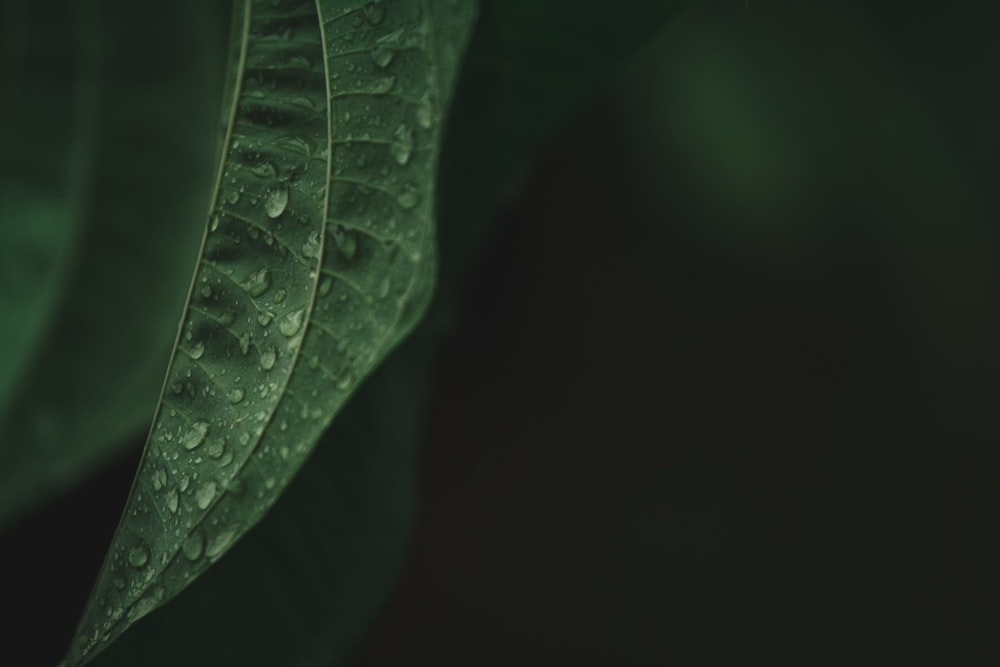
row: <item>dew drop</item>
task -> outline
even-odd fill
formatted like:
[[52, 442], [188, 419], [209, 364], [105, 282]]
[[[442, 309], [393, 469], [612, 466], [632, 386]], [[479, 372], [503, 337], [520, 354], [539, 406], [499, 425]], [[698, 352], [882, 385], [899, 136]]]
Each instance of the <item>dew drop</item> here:
[[210, 219], [209, 226], [209, 232], [215, 232], [218, 228], [220, 223], [220, 219], [218, 214], [214, 214]]
[[269, 178], [273, 179], [277, 177], [277, 168], [269, 162], [264, 161], [250, 168], [251, 173], [262, 178]]
[[387, 76], [373, 82], [370, 92], [374, 94], [379, 94], [386, 93], [392, 90], [396, 82], [396, 76]]
[[281, 333], [287, 337], [292, 337], [301, 329], [303, 322], [305, 311], [301, 308], [284, 315], [278, 323], [278, 327]]
[[253, 297], [258, 297], [265, 293], [271, 286], [271, 273], [269, 268], [265, 267], [252, 274], [242, 281], [241, 286]]
[[425, 93], [416, 109], [416, 118], [419, 125], [425, 129], [430, 129], [433, 123], [433, 117], [429, 93]]
[[189, 353], [190, 358], [194, 360], [200, 359], [203, 355], [205, 351], [205, 346], [203, 342], [199, 341], [192, 348]]
[[382, 22], [385, 17], [385, 6], [383, 0], [371, 0], [364, 6], [364, 13], [366, 18], [371, 24], [376, 25]]
[[212, 295], [212, 290], [210, 286], [206, 285], [200, 289], [200, 293], [202, 297], [206, 298], [210, 298]]
[[403, 185], [401, 193], [398, 196], [397, 200], [400, 206], [407, 210], [413, 209], [419, 201], [419, 191], [413, 183], [408, 182]]
[[245, 395], [245, 391], [241, 388], [236, 388], [228, 392], [227, 396], [229, 400], [232, 404], [238, 404], [244, 399]]
[[338, 379], [337, 385], [340, 390], [345, 391], [352, 385], [354, 380], [353, 376], [350, 372], [346, 372], [345, 374]]
[[274, 317], [274, 314], [269, 311], [261, 311], [258, 315], [257, 319], [258, 323], [261, 327], [266, 327], [270, 324]]
[[334, 235], [334, 239], [342, 256], [349, 261], [353, 260], [357, 249], [357, 242], [353, 234], [345, 231], [342, 227], [338, 227]]
[[395, 52], [393, 49], [382, 46], [374, 46], [371, 51], [371, 56], [373, 61], [378, 67], [385, 68], [391, 63], [394, 58]]
[[233, 542], [238, 530], [234, 528], [223, 532], [214, 537], [208, 544], [205, 550], [205, 555], [211, 559], [221, 554]]
[[240, 197], [239, 192], [235, 191], [236, 190], [231, 190], [226, 194], [225, 199], [229, 204], [233, 205], [238, 203]]
[[263, 349], [260, 354], [260, 365], [263, 370], [270, 370], [275, 366], [277, 355], [277, 351], [274, 345], [270, 345]]
[[198, 422], [193, 425], [192, 429], [185, 434], [181, 442], [186, 450], [192, 450], [198, 447], [205, 439], [209, 426], [208, 422]]
[[215, 497], [217, 489], [217, 485], [213, 480], [203, 485], [195, 494], [195, 502], [198, 508], [202, 510], [206, 510]]
[[225, 444], [223, 440], [217, 439], [212, 442], [208, 445], [207, 452], [210, 457], [214, 459], [220, 459], [225, 450]]
[[319, 232], [315, 232], [308, 237], [307, 241], [303, 244], [302, 249], [303, 255], [308, 258], [316, 257], [319, 253], [321, 248], [321, 237]]
[[328, 295], [332, 288], [333, 283], [333, 279], [328, 276], [321, 282], [318, 288], [318, 292], [319, 296], [324, 296]]
[[179, 495], [176, 489], [171, 489], [166, 496], [166, 501], [168, 509], [172, 513], [176, 513], [178, 509], [179, 505]]
[[400, 166], [406, 165], [410, 158], [414, 143], [413, 130], [405, 125], [400, 123], [395, 132], [395, 142], [391, 144], [390, 151], [393, 158]]
[[288, 203], [289, 195], [287, 187], [282, 184], [268, 191], [264, 199], [264, 206], [266, 214], [273, 219], [281, 216], [285, 210]]
[[185, 557], [191, 561], [195, 561], [199, 559], [204, 551], [205, 541], [204, 533], [198, 531], [188, 537], [182, 544], [182, 551]]
[[128, 561], [131, 566], [137, 568], [143, 568], [148, 562], [150, 556], [148, 547], [143, 544], [138, 544], [128, 553]]

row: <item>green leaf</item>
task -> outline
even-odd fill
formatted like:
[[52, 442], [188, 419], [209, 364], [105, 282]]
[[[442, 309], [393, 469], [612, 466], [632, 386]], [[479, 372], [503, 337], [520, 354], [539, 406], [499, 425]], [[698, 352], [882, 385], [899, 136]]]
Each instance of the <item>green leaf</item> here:
[[127, 506], [67, 657], [70, 665], [81, 664], [103, 649], [133, 623], [181, 591], [230, 548], [271, 507], [333, 417], [360, 382], [414, 326], [428, 303], [434, 279], [433, 190], [443, 112], [472, 16], [473, 4], [448, 2], [319, 2], [256, 0], [242, 6], [238, 86], [213, 207], [166, 384]]
[[435, 338], [422, 326], [368, 379], [324, 435], [309, 460], [270, 512], [223, 558], [178, 597], [124, 634], [92, 663], [96, 667], [170, 667], [177, 665], [200, 667], [342, 664], [366, 633], [399, 568], [410, 521], [413, 459], [420, 433], [420, 419], [428, 394], [430, 349]]
[[[213, 180], [213, 138], [216, 132], [223, 51], [209, 29], [226, 16], [202, 0], [184, 0], [158, 15], [158, 30], [150, 34], [134, 28], [149, 18], [145, 8], [125, 0], [103, 0], [69, 12], [47, 12], [38, 20], [44, 28], [75, 25], [93, 42], [80, 47], [86, 56], [57, 53], [51, 66], [61, 75], [51, 94], [86, 89], [88, 104], [55, 101], [27, 89], [12, 97], [9, 108], [42, 106], [50, 115], [33, 112], [4, 127], [13, 136], [18, 169], [5, 170], [0, 186], [23, 196], [42, 187], [41, 168], [23, 169], [37, 161], [53, 172], [71, 158], [88, 177], [75, 189], [60, 182], [30, 201], [39, 209], [63, 210], [80, 230], [55, 229], [56, 217], [14, 217], [0, 225], [0, 235], [28, 234], [50, 246], [69, 246], [52, 264], [62, 275], [59, 292], [47, 299], [44, 323], [32, 332], [35, 350], [0, 419], [0, 524], [49, 494], [75, 482], [107, 458], [148, 422], [156, 403], [198, 245]], [[53, 120], [49, 107], [66, 114], [82, 114], [91, 136], [87, 145], [77, 146], [63, 137], [71, 119]], [[40, 299], [39, 283], [23, 284]], [[45, 127], [35, 131], [33, 117], [44, 119]], [[0, 285], [19, 287], [7, 275]], [[4, 314], [3, 322], [20, 322], [16, 316]], [[71, 63], [87, 60], [86, 72]], [[3, 206], [23, 201], [2, 197]], [[37, 40], [38, 48], [49, 48], [47, 40]], [[187, 46], [173, 54], [175, 42]], [[50, 139], [57, 145], [42, 151]], [[19, 266], [3, 260], [5, 269]]]

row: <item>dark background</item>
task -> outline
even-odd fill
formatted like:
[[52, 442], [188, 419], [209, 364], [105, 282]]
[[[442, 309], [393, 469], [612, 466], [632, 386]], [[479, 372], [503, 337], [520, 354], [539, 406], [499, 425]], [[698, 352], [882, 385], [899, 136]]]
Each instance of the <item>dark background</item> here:
[[[411, 546], [398, 586], [353, 665], [540, 665], [580, 663], [622, 665], [845, 664], [996, 665], [996, 411], [998, 356], [997, 129], [997, 11], [986, 4], [919, 8], [902, 2], [820, 9], [753, 3], [709, 3], [679, 20], [603, 100], [545, 151], [503, 211], [486, 251], [464, 289], [462, 315], [442, 347], [420, 454], [418, 511]], [[10, 562], [26, 574], [5, 596], [7, 610], [70, 633], [99, 562], [73, 556], [109, 539], [138, 457], [130, 457], [6, 533]], [[38, 664], [54, 664], [65, 646], [40, 646]], [[36, 595], [41, 580], [60, 600]], [[110, 517], [103, 534], [92, 517]], [[55, 550], [38, 549], [59, 534]]]

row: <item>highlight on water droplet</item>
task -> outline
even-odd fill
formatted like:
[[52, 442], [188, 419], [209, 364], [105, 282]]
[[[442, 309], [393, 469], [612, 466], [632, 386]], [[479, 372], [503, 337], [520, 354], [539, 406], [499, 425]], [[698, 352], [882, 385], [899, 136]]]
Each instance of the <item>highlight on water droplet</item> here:
[[132, 567], [139, 568], [143, 568], [148, 562], [150, 554], [148, 547], [144, 544], [140, 543], [131, 549], [128, 555], [128, 562]]
[[273, 345], [267, 345], [260, 353], [260, 365], [263, 370], [270, 370], [275, 366], [277, 355], [277, 348]]
[[371, 49], [371, 56], [373, 61], [378, 67], [385, 68], [394, 60], [395, 50], [387, 47], [377, 45]]
[[292, 337], [301, 329], [303, 322], [305, 311], [301, 308], [288, 313], [279, 320], [278, 327], [281, 333], [287, 337]]
[[430, 129], [433, 123], [433, 115], [429, 92], [425, 92], [421, 98], [415, 113], [418, 124], [425, 129]]
[[203, 552], [205, 544], [205, 535], [199, 530], [186, 538], [182, 545], [182, 552], [187, 559], [191, 561], [195, 561], [199, 559]]
[[397, 198], [399, 205], [403, 208], [407, 210], [413, 209], [419, 201], [420, 195], [418, 188], [411, 181], [403, 184], [402, 189]]
[[371, 24], [376, 25], [382, 22], [385, 17], [386, 9], [383, 0], [371, 0], [364, 5], [364, 15]]
[[282, 184], [274, 187], [267, 192], [264, 199], [264, 206], [267, 216], [273, 219], [282, 215], [286, 208], [289, 198], [288, 187]]
[[316, 257], [319, 253], [322, 245], [320, 232], [315, 232], [311, 234], [303, 245], [302, 250], [304, 256], [308, 258]]
[[236, 528], [223, 532], [212, 539], [208, 544], [205, 551], [206, 556], [210, 558], [215, 558], [222, 554], [232, 543], [237, 533]]
[[210, 481], [199, 488], [195, 495], [195, 502], [198, 508], [202, 510], [206, 510], [215, 497], [217, 489], [217, 485], [215, 481]]
[[194, 360], [200, 359], [203, 355], [205, 351], [205, 346], [203, 342], [199, 341], [194, 344], [189, 353], [190, 358]]
[[394, 132], [394, 142], [390, 147], [390, 152], [394, 160], [401, 166], [406, 165], [410, 158], [414, 143], [414, 136], [413, 129], [401, 123]]
[[198, 447], [205, 439], [209, 428], [209, 424], [205, 422], [197, 422], [192, 427], [182, 438], [182, 445], [187, 450], [192, 450]]
[[253, 297], [258, 297], [265, 293], [271, 286], [271, 273], [269, 268], [265, 267], [253, 273], [241, 282], [241, 286]]

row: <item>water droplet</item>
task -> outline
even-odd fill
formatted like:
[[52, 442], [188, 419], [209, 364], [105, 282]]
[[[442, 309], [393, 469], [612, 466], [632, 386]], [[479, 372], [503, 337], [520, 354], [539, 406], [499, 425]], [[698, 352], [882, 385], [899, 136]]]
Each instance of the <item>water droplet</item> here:
[[260, 365], [263, 370], [269, 370], [273, 368], [276, 362], [277, 352], [275, 346], [271, 345], [263, 349], [260, 354]]
[[337, 385], [340, 390], [344, 391], [348, 389], [353, 383], [354, 379], [352, 374], [348, 371], [343, 374], [338, 380]]
[[236, 313], [231, 310], [227, 310], [220, 315], [218, 320], [221, 325], [225, 327], [232, 325], [235, 321], [236, 317]]
[[397, 78], [394, 76], [388, 76], [374, 81], [372, 86], [370, 92], [374, 94], [382, 94], [391, 91], [394, 86]]
[[205, 544], [205, 539], [204, 535], [201, 531], [197, 531], [186, 539], [182, 545], [182, 551], [185, 557], [191, 561], [195, 561], [199, 559], [203, 552]]
[[225, 451], [225, 444], [223, 440], [217, 439], [210, 443], [207, 448], [207, 452], [210, 457], [214, 459], [219, 459]]
[[226, 488], [227, 491], [235, 496], [241, 496], [245, 492], [246, 488], [246, 482], [242, 479], [234, 479], [229, 482]]
[[288, 293], [283, 289], [279, 289], [274, 296], [273, 300], [275, 304], [279, 304], [284, 301]]
[[416, 109], [416, 118], [419, 125], [425, 129], [430, 129], [433, 123], [433, 115], [429, 93], [425, 93], [422, 97]]
[[287, 187], [282, 184], [268, 191], [264, 200], [264, 206], [266, 214], [273, 219], [281, 216], [285, 210], [288, 203], [289, 195]]
[[185, 434], [182, 440], [183, 447], [187, 450], [192, 450], [198, 447], [204, 441], [209, 428], [209, 424], [205, 422], [198, 422], [193, 425], [192, 429]]
[[220, 221], [219, 215], [217, 214], [211, 216], [209, 224], [209, 231], [212, 232], [216, 231], [218, 229]]
[[250, 335], [248, 332], [244, 332], [240, 337], [239, 342], [241, 353], [245, 355], [248, 354], [250, 346]]
[[371, 51], [371, 56], [373, 61], [378, 67], [385, 68], [392, 62], [395, 54], [395, 50], [384, 46], [374, 46]]
[[245, 395], [245, 391], [241, 388], [236, 388], [228, 392], [227, 396], [232, 404], [236, 404], [240, 402], [244, 399]]
[[189, 353], [190, 357], [195, 360], [200, 359], [203, 355], [205, 351], [205, 346], [203, 342], [199, 341], [192, 347]]
[[397, 163], [402, 166], [407, 164], [411, 155], [414, 143], [414, 137], [413, 130], [404, 124], [400, 124], [395, 131], [395, 142], [391, 145], [390, 150], [392, 156]]
[[268, 178], [273, 179], [277, 178], [277, 168], [272, 163], [264, 161], [251, 167], [249, 171], [255, 175], [262, 178]]
[[156, 468], [152, 475], [152, 484], [155, 491], [161, 490], [166, 484], [166, 471], [162, 468]]
[[166, 498], [167, 506], [171, 513], [176, 513], [178, 509], [179, 503], [179, 495], [176, 489], [171, 489], [167, 494]]
[[212, 295], [212, 290], [210, 286], [206, 285], [200, 289], [200, 293], [202, 297], [206, 298], [210, 298]]
[[371, 0], [364, 6], [364, 15], [371, 24], [376, 25], [382, 22], [385, 17], [385, 6], [383, 0]]
[[333, 283], [333, 279], [328, 276], [321, 282], [318, 288], [318, 292], [319, 296], [326, 296], [331, 291]]
[[310, 139], [306, 137], [294, 136], [286, 136], [275, 140], [273, 144], [289, 151], [301, 154], [308, 157], [312, 156], [316, 149], [315, 143]]
[[113, 584], [118, 590], [124, 590], [126, 583], [124, 579], [120, 577], [114, 579]]
[[348, 232], [343, 227], [338, 226], [334, 233], [334, 239], [342, 256], [349, 261], [353, 260], [357, 249], [357, 242], [353, 234]]
[[238, 530], [234, 528], [223, 532], [214, 537], [208, 544], [205, 553], [207, 557], [213, 558], [221, 554], [224, 550], [230, 546], [236, 536]]
[[270, 324], [274, 317], [274, 314], [269, 311], [261, 311], [258, 315], [258, 324], [262, 327], [266, 327]]
[[301, 329], [305, 313], [304, 309], [298, 309], [287, 314], [279, 320], [278, 327], [281, 333], [287, 337], [294, 336]]
[[407, 210], [413, 209], [419, 201], [420, 196], [419, 191], [413, 183], [407, 182], [402, 186], [402, 190], [398, 196], [397, 200], [400, 206]]
[[236, 190], [231, 190], [225, 195], [225, 199], [229, 204], [233, 205], [238, 203], [240, 197], [239, 192], [235, 191]]
[[271, 273], [269, 268], [265, 267], [252, 274], [242, 281], [241, 286], [253, 297], [258, 297], [265, 293], [271, 286]]
[[150, 556], [148, 547], [144, 544], [138, 544], [128, 553], [128, 562], [132, 567], [139, 568], [143, 568], [148, 562]]
[[195, 494], [195, 501], [198, 508], [202, 510], [206, 510], [215, 497], [217, 489], [217, 485], [213, 480], [203, 485]]
[[387, 275], [383, 277], [383, 278], [380, 284], [378, 294], [380, 298], [384, 298], [388, 296], [390, 289], [391, 285], [389, 276]]
[[302, 249], [303, 255], [308, 258], [316, 257], [319, 253], [321, 248], [321, 237], [319, 232], [315, 232], [308, 237], [307, 241], [303, 244]]

